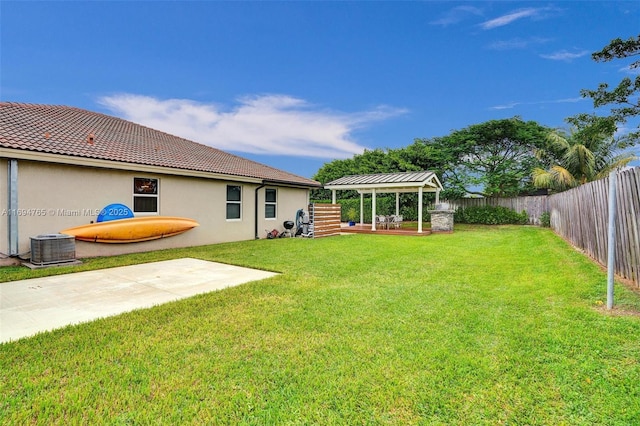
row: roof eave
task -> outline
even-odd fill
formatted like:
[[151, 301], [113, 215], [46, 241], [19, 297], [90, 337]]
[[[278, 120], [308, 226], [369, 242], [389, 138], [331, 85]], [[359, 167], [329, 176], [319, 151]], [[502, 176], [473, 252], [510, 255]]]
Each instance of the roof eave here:
[[[370, 191], [374, 189], [384, 192], [384, 190], [389, 189], [389, 192], [395, 192], [404, 189], [416, 191], [419, 187], [431, 187], [434, 191], [443, 188], [439, 181], [434, 175], [426, 181], [416, 182], [379, 183], [363, 184], [337, 184], [331, 185], [329, 184], [324, 186], [325, 189], [334, 190], [357, 190]], [[432, 181], [434, 176], [436, 180], [436, 185]]]
[[322, 188], [322, 184], [319, 182], [312, 183], [306, 184], [301, 182], [297, 182], [282, 180], [266, 179], [262, 179], [262, 183], [266, 185], [283, 186], [303, 188]]
[[263, 182], [263, 179], [244, 176], [183, 169], [123, 162], [84, 157], [57, 154], [0, 147], [0, 158], [7, 158], [40, 162], [45, 162], [65, 165], [130, 171], [142, 173], [152, 173], [225, 180], [259, 184]]

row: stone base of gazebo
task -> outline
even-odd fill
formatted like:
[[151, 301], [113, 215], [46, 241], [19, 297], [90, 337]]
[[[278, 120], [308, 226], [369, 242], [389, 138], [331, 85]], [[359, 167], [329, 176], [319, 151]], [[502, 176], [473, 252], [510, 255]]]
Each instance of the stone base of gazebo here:
[[454, 216], [455, 210], [429, 210], [428, 212], [431, 217], [431, 232], [452, 232], [454, 225]]

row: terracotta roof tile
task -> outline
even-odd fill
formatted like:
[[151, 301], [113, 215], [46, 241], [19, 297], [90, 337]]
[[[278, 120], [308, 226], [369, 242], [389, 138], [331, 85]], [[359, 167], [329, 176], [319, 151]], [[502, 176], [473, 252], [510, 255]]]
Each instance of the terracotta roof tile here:
[[320, 187], [318, 182], [302, 177], [198, 143], [118, 118], [73, 107], [63, 106], [0, 102], [0, 147], [43, 152], [56, 154], [186, 170], [207, 172], [281, 182], [313, 187]]

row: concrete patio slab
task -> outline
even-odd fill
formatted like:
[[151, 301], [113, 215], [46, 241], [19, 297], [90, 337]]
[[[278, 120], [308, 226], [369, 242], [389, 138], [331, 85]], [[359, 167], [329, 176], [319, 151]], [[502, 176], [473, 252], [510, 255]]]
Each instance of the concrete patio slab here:
[[0, 344], [64, 326], [89, 321], [138, 309], [145, 308], [180, 299], [274, 276], [276, 273], [189, 258], [172, 260], [25, 280], [0, 283]]

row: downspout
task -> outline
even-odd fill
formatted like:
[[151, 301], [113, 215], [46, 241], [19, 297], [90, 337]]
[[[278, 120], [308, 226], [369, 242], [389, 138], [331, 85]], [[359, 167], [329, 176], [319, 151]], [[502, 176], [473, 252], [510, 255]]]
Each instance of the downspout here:
[[18, 218], [17, 214], [18, 206], [18, 192], [17, 188], [18, 178], [18, 161], [15, 159], [8, 159], [8, 191], [7, 195], [8, 205], [7, 225], [8, 233], [8, 251], [10, 256], [18, 256]]
[[254, 221], [255, 239], [260, 239], [258, 232], [258, 218], [259, 214], [258, 209], [258, 191], [264, 187], [266, 186], [263, 180], [263, 183], [256, 188], [255, 191], [255, 214]]

